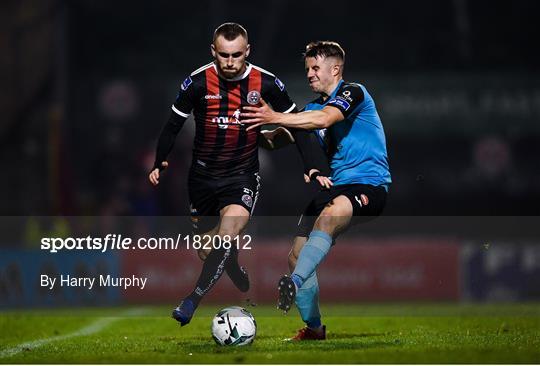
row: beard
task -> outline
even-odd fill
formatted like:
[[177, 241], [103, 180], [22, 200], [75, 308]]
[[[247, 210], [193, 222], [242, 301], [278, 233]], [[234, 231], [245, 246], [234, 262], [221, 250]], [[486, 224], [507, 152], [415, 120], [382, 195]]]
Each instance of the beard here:
[[243, 68], [223, 68], [219, 66], [218, 66], [220, 73], [224, 76], [229, 79], [237, 77], [240, 73], [242, 69]]

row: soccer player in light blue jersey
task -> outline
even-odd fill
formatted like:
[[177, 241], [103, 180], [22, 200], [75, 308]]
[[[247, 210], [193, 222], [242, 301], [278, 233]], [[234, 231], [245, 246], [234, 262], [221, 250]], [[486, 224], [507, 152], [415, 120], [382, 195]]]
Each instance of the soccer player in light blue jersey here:
[[319, 171], [311, 170], [309, 179], [316, 179], [326, 188], [321, 190], [310, 203], [302, 215], [289, 257], [290, 276], [283, 276], [278, 282], [279, 294], [278, 307], [287, 312], [295, 301], [305, 325], [293, 340], [326, 339], [326, 328], [322, 325], [318, 302], [319, 292], [316, 270], [327, 254], [337, 237], [352, 224], [380, 215], [385, 205], [387, 193], [391, 182], [384, 130], [373, 99], [364, 86], [358, 83], [347, 82], [342, 79], [345, 57], [345, 53], [338, 43], [326, 41], [308, 43], [304, 56], [307, 79], [312, 90], [321, 96], [305, 106], [302, 112], [295, 114], [286, 114], [275, 112], [263, 100], [261, 107], [247, 106], [241, 116], [242, 122], [252, 124], [251, 128], [265, 124], [277, 124], [287, 127], [314, 130], [327, 154], [331, 170], [330, 178], [320, 176]]

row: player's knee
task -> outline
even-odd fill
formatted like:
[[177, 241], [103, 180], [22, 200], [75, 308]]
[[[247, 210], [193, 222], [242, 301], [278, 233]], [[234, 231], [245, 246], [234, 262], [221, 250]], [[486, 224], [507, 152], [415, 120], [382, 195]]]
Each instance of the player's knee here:
[[350, 203], [346, 197], [339, 197], [332, 202], [332, 203], [325, 207], [319, 216], [315, 224], [315, 229], [327, 232], [328, 233], [333, 233], [341, 227], [348, 223], [352, 214], [352, 207]]
[[235, 205], [231, 205], [223, 209], [221, 213], [222, 215], [219, 226], [218, 233], [221, 237], [227, 235], [233, 238], [238, 235], [243, 231], [249, 220], [249, 213], [246, 209], [241, 206]]
[[211, 250], [209, 249], [200, 249], [197, 251], [199, 258], [203, 261], [205, 261], [207, 257]]
[[220, 228], [220, 230], [218, 232], [218, 236], [221, 236], [219, 237], [223, 238], [226, 236], [230, 237], [228, 238], [233, 238], [240, 234], [241, 229], [242, 228], [234, 225], [233, 226], [229, 226], [224, 228]]
[[325, 207], [323, 211], [321, 212], [321, 216], [336, 218], [347, 216], [350, 216], [352, 213], [352, 208], [350, 203], [347, 198], [341, 200], [336, 199], [329, 205]]
[[317, 230], [323, 231], [328, 233], [332, 233], [336, 228], [337, 224], [337, 217], [333, 216], [331, 212], [326, 212], [326, 213], [323, 211], [317, 220], [314, 227]]
[[205, 261], [207, 256], [205, 253], [199, 250], [197, 253], [200, 260]]

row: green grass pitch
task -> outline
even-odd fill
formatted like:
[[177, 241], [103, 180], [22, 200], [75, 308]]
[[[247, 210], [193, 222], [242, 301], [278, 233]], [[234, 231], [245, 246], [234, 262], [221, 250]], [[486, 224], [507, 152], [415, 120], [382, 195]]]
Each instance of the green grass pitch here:
[[274, 364], [353, 363], [540, 363], [540, 304], [476, 305], [434, 304], [409, 304], [325, 305], [322, 309], [328, 332], [328, 340], [296, 343], [284, 342], [284, 338], [292, 336], [302, 324], [295, 309], [287, 317], [268, 306], [248, 307], [258, 321], [258, 332], [254, 345], [243, 347], [219, 347], [212, 340], [209, 330], [212, 316], [222, 307], [216, 305], [206, 305], [199, 309], [190, 325], [181, 328], [170, 316], [170, 307], [154, 307], [91, 309], [23, 310], [0, 312], [0, 363], [270, 363]]

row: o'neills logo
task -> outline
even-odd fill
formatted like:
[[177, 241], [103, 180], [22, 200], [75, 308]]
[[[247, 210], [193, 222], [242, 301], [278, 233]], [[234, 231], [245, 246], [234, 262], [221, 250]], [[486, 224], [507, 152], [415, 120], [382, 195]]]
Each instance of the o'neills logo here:
[[216, 94], [214, 95], [205, 95], [205, 97], [204, 98], [208, 100], [210, 99], [214, 100], [218, 100], [222, 99], [222, 95]]

